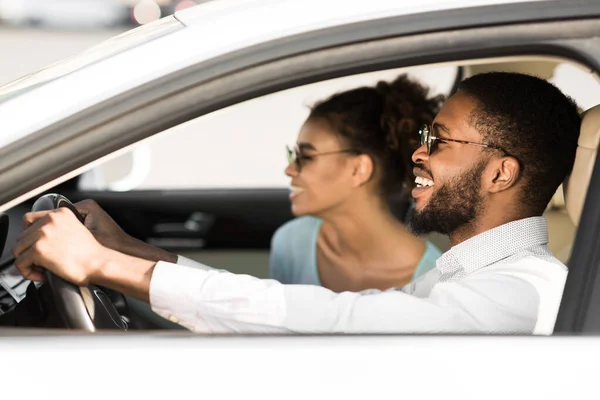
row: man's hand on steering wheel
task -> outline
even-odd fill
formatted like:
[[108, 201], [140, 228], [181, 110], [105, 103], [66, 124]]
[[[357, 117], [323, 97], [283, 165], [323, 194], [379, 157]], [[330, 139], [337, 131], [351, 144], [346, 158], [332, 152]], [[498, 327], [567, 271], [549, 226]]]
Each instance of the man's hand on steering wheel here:
[[74, 205], [84, 219], [84, 224], [94, 236], [98, 242], [104, 246], [114, 250], [127, 253], [126, 249], [130, 247], [134, 239], [124, 231], [94, 200], [87, 199], [74, 204]]
[[98, 242], [107, 248], [136, 257], [157, 261], [162, 260], [177, 263], [177, 256], [174, 254], [137, 239], [129, 235], [93, 200], [87, 199], [74, 204], [78, 211], [85, 219], [84, 224], [92, 233]]
[[87, 228], [83, 225], [71, 211], [64, 207], [49, 211], [30, 212], [24, 215], [24, 229], [18, 239], [13, 251], [16, 266], [25, 278], [35, 281], [44, 281], [43, 273], [37, 266], [43, 267], [66, 280], [81, 286], [88, 286], [105, 261], [108, 249], [101, 245]]

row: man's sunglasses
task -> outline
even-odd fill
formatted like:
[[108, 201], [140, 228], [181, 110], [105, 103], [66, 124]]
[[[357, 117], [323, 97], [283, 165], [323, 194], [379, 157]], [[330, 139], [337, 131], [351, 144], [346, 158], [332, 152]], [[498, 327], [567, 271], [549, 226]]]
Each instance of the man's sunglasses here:
[[304, 154], [297, 144], [292, 149], [290, 146], [286, 146], [288, 164], [294, 163], [297, 171], [301, 172], [303, 165], [303, 160], [308, 160], [313, 157], [327, 155], [343, 153], [352, 153], [356, 154], [360, 153], [356, 150], [350, 149], [345, 149], [341, 150], [310, 154], [310, 156]]
[[504, 150], [500, 147], [488, 144], [482, 143], [463, 140], [452, 139], [446, 138], [442, 138], [431, 135], [431, 131], [428, 125], [424, 124], [419, 131], [420, 139], [420, 145], [427, 144], [427, 154], [430, 155], [436, 141], [445, 142], [454, 142], [464, 144], [474, 145], [489, 148], [496, 149], [502, 152], [506, 156], [510, 155]]

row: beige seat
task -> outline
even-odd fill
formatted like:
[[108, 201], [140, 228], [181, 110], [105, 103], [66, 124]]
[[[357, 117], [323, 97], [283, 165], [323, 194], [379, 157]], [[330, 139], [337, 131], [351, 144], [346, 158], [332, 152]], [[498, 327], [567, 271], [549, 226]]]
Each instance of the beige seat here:
[[584, 112], [580, 133], [575, 163], [571, 175], [566, 181], [565, 201], [568, 214], [571, 220], [576, 227], [579, 223], [584, 204], [585, 199], [589, 186], [593, 170], [600, 141], [600, 104]]
[[[597, 151], [600, 143], [600, 104], [584, 112], [581, 126], [575, 162], [571, 174], [564, 182], [566, 206], [568, 215], [575, 226], [579, 225], [596, 160]], [[592, 277], [596, 274], [597, 267], [596, 263], [590, 261], [588, 249], [583, 248], [581, 253], [572, 256], [568, 264], [569, 270], [554, 330], [554, 334], [570, 334], [581, 331], [586, 318], [589, 301], [588, 295], [595, 281]], [[586, 246], [593, 246], [597, 244], [587, 242]]]
[[584, 113], [581, 126], [575, 163], [570, 176], [559, 189], [548, 206], [545, 215], [548, 221], [549, 247], [557, 258], [567, 264], [571, 251], [577, 227], [579, 222], [592, 173], [600, 140], [600, 105], [588, 110]]
[[576, 230], [576, 227], [569, 216], [566, 208], [563, 185], [561, 185], [549, 203], [544, 214], [547, 220], [549, 240], [548, 246], [554, 255], [562, 262], [566, 264], [570, 255]]

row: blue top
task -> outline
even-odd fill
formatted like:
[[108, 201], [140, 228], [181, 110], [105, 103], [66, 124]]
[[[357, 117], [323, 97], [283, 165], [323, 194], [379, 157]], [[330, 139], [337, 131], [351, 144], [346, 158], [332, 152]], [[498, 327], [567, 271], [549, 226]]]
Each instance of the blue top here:
[[[306, 284], [322, 286], [319, 278], [316, 259], [317, 237], [322, 223], [321, 219], [309, 216], [303, 216], [292, 220], [280, 227], [275, 233], [271, 242], [270, 269], [270, 278], [285, 284]], [[443, 253], [433, 244], [427, 240], [425, 253], [416, 268], [412, 280], [414, 280], [435, 267], [436, 261]]]

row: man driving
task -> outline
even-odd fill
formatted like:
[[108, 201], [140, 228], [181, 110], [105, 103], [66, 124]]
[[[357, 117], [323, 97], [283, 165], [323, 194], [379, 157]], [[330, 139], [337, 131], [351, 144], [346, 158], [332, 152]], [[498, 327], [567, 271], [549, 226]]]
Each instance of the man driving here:
[[128, 236], [92, 201], [76, 205], [85, 216], [86, 229], [68, 209], [27, 213], [24, 218], [24, 230], [14, 248], [15, 264], [25, 278], [43, 281], [42, 267], [77, 285], [101, 285], [147, 302], [156, 313], [195, 332], [326, 333], [504, 333], [552, 334], [567, 274], [567, 268], [549, 251], [546, 221], [542, 215], [552, 196], [571, 170], [575, 158], [580, 122], [576, 104], [546, 80], [515, 73], [487, 73], [473, 76], [463, 81], [438, 114], [432, 125], [421, 129], [421, 146], [413, 155], [416, 188], [412, 192], [416, 204], [410, 223], [416, 233], [422, 234], [434, 231], [449, 235], [452, 247], [437, 260], [437, 267], [403, 288], [336, 293], [323, 287], [306, 285], [283, 285], [276, 281], [217, 270], [151, 246]]

